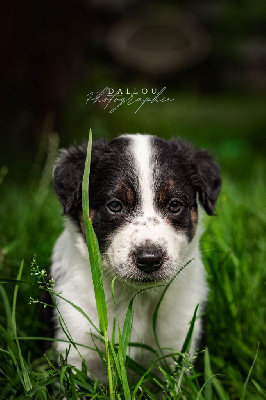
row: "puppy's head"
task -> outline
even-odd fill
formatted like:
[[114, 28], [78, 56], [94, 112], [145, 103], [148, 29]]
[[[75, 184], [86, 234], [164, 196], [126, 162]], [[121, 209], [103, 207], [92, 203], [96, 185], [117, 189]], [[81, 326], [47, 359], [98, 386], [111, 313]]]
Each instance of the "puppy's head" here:
[[[169, 279], [174, 276], [188, 258], [196, 238], [198, 219], [197, 197], [208, 214], [212, 215], [221, 185], [218, 167], [207, 152], [195, 149], [189, 144], [177, 138], [168, 142], [151, 135], [122, 135], [108, 144], [105, 140], [94, 141], [92, 149], [92, 154], [89, 192], [90, 198], [90, 214], [103, 258], [105, 269], [129, 281], [138, 282], [151, 282]], [[55, 190], [63, 206], [64, 213], [77, 223], [81, 232], [83, 231], [81, 190], [86, 154], [86, 144], [80, 147], [73, 147], [63, 153], [54, 169], [54, 184]]]

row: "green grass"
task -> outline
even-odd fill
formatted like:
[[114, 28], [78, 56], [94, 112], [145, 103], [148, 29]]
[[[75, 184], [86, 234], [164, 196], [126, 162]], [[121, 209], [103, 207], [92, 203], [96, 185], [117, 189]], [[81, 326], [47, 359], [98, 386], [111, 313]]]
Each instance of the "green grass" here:
[[[80, 398], [113, 399], [157, 399], [158, 395], [151, 393], [148, 384], [154, 377], [151, 370], [146, 371], [125, 356], [132, 322], [132, 301], [129, 306], [124, 326], [115, 329], [120, 329], [120, 346], [116, 347], [113, 338], [106, 338], [106, 325], [114, 323], [106, 318], [104, 307], [104, 296], [100, 281], [95, 281], [99, 302], [100, 338], [105, 344], [106, 354], [101, 355], [108, 371], [109, 385], [105, 387], [87, 377], [87, 367], [84, 362], [80, 371], [67, 364], [67, 354], [61, 355], [60, 366], [56, 365], [54, 352], [49, 350], [44, 357], [38, 338], [44, 336], [44, 327], [39, 321], [38, 314], [41, 304], [29, 300], [39, 298], [41, 286], [55, 297], [52, 287], [46, 284], [44, 269], [49, 270], [49, 259], [53, 243], [62, 229], [59, 205], [51, 188], [50, 175], [52, 160], [56, 145], [56, 140], [49, 150], [50, 155], [41, 173], [41, 181], [35, 170], [21, 186], [9, 181], [7, 174], [1, 185], [0, 273], [0, 398], [7, 399], [76, 399]], [[266, 369], [265, 336], [266, 299], [265, 292], [266, 273], [265, 269], [266, 251], [265, 230], [266, 220], [264, 179], [266, 170], [265, 162], [251, 167], [249, 181], [232, 181], [225, 173], [223, 189], [216, 209], [217, 217], [205, 218], [206, 231], [202, 239], [202, 251], [209, 278], [210, 289], [209, 302], [206, 316], [206, 350], [198, 354], [195, 369], [189, 365], [185, 356], [180, 358], [178, 367], [171, 373], [163, 366], [161, 370], [167, 383], [157, 382], [157, 386], [162, 388], [164, 399], [211, 400], [238, 399], [257, 400], [266, 398], [265, 373]], [[125, 364], [141, 374], [137, 385], [128, 383]], [[36, 253], [36, 261], [31, 264]], [[190, 374], [185, 373], [188, 367]]]

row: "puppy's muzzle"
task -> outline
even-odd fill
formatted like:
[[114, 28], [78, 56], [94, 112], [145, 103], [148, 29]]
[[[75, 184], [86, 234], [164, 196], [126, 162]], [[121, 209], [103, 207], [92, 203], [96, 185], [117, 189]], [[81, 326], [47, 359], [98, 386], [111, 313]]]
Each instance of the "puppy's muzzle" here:
[[161, 250], [157, 248], [145, 248], [141, 247], [136, 250], [133, 255], [133, 259], [136, 266], [139, 270], [148, 274], [156, 271], [159, 270], [163, 263], [164, 258]]

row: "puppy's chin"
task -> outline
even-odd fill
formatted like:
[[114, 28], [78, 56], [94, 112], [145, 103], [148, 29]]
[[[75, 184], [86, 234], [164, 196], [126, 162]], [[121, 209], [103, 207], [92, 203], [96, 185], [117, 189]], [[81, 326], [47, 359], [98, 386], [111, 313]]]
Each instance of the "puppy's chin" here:
[[165, 284], [172, 278], [158, 273], [150, 274], [137, 273], [135, 274], [130, 274], [123, 276], [120, 277], [129, 284], [136, 285], [139, 287], [146, 286], [151, 286], [159, 284]]
[[116, 275], [116, 277], [122, 284], [123, 285], [127, 285], [137, 290], [141, 290], [152, 289], [158, 287], [165, 286], [170, 280], [171, 279], [154, 278], [149, 277], [131, 276], [126, 276]]

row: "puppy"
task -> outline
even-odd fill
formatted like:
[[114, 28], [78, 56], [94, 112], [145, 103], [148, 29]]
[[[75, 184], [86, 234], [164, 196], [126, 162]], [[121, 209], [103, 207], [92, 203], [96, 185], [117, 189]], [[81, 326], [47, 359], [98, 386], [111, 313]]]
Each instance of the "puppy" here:
[[[99, 243], [103, 266], [103, 277], [108, 313], [108, 331], [111, 338], [114, 318], [117, 318], [121, 328], [130, 301], [140, 289], [146, 289], [136, 296], [133, 305], [134, 318], [130, 341], [146, 344], [158, 350], [152, 327], [153, 314], [165, 286], [173, 279], [160, 305], [157, 322], [157, 333], [160, 345], [167, 352], [180, 351], [187, 334], [196, 307], [199, 303], [198, 315], [202, 313], [208, 294], [205, 272], [199, 248], [201, 229], [199, 222], [200, 212], [199, 202], [208, 214], [212, 215], [221, 185], [219, 168], [206, 151], [196, 150], [189, 144], [179, 139], [165, 141], [155, 136], [135, 134], [125, 134], [108, 143], [104, 140], [97, 140], [93, 142], [89, 190], [90, 202], [90, 217]], [[55, 291], [78, 306], [98, 325], [98, 321], [87, 247], [85, 240], [82, 212], [82, 183], [86, 153], [86, 144], [63, 151], [54, 168], [54, 189], [63, 207], [65, 217], [65, 229], [54, 246], [51, 273], [55, 281]], [[59, 298], [58, 307], [73, 339], [76, 343], [94, 347], [92, 333], [96, 333], [87, 320], [71, 305]], [[80, 346], [79, 349], [91, 372], [101, 383], [106, 381], [105, 369], [97, 351]], [[138, 347], [131, 347], [129, 356], [145, 367], [150, 365], [152, 353]], [[197, 317], [190, 347], [190, 355], [196, 351], [201, 332], [201, 319]], [[81, 368], [81, 359], [75, 348], [71, 348], [67, 362]], [[56, 338], [67, 340], [55, 314]], [[58, 341], [57, 352], [65, 354], [66, 343]], [[113, 300], [111, 283], [116, 276], [114, 288], [116, 305]]]

